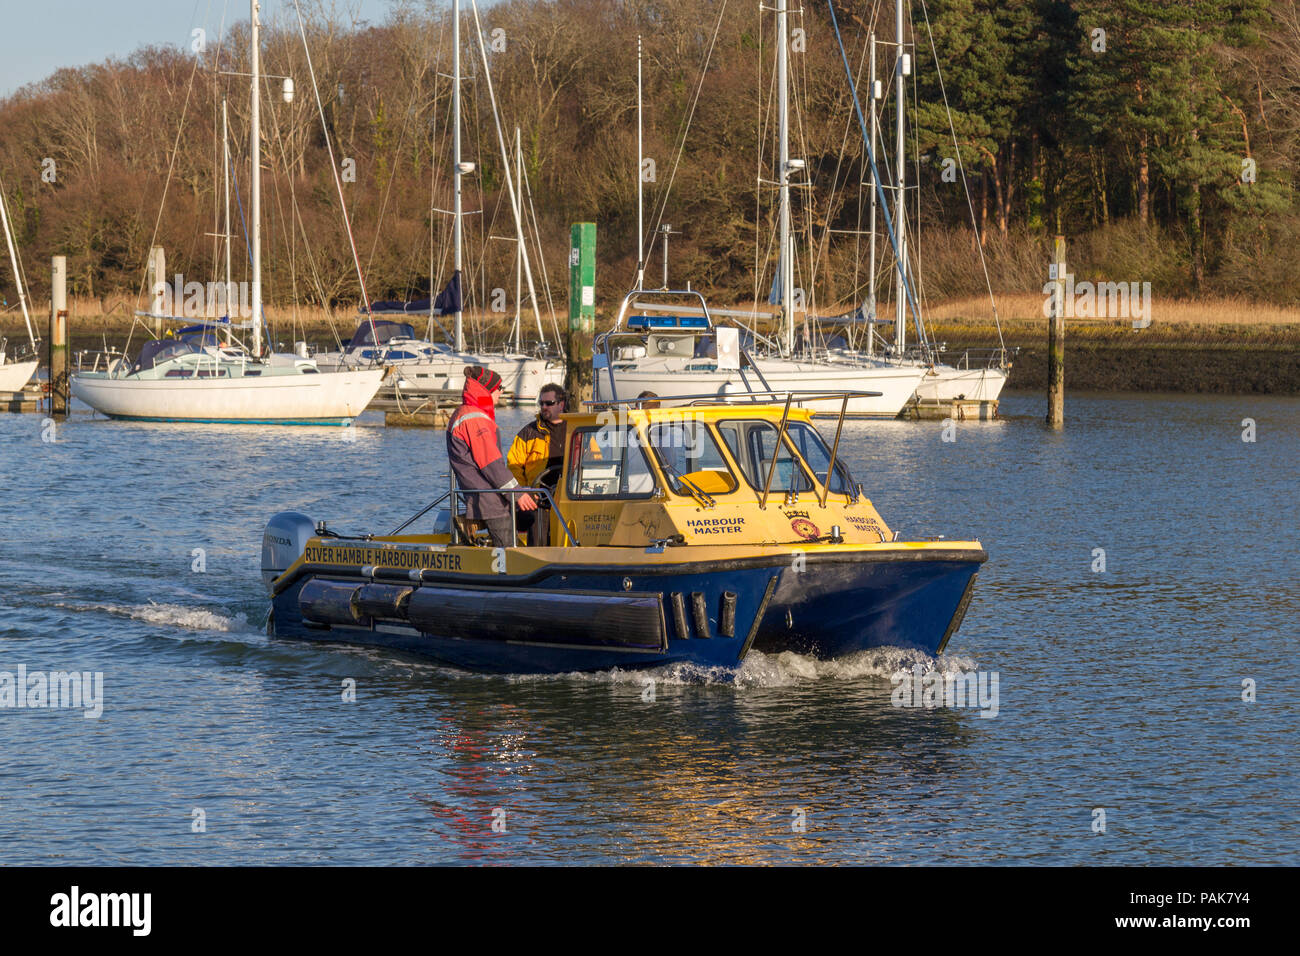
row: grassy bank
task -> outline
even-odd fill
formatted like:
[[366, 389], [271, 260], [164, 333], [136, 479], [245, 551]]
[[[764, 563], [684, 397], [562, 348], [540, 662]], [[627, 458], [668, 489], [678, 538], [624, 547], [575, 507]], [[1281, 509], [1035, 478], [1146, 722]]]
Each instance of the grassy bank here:
[[[1129, 320], [1068, 320], [1066, 336], [1066, 380], [1069, 390], [1113, 390], [1300, 395], [1300, 310], [1228, 298], [1195, 300], [1157, 299], [1152, 302], [1150, 327], [1136, 331]], [[1006, 347], [1018, 350], [1010, 383], [1015, 388], [1045, 388], [1047, 379], [1046, 319], [1042, 315], [1043, 296], [1014, 295], [998, 297], [998, 314]], [[929, 328], [935, 341], [946, 343], [950, 354], [968, 348], [994, 348], [1000, 343], [988, 298], [952, 300], [931, 308]]]

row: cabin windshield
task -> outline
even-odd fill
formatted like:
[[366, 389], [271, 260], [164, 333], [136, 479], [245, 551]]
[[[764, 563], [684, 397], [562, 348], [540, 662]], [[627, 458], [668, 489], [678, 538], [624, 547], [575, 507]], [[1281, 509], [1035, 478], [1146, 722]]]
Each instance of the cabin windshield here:
[[703, 423], [696, 421], [653, 422], [647, 429], [648, 439], [673, 491], [678, 494], [689, 495], [700, 492], [712, 495], [728, 493], [735, 490], [737, 483], [714, 437]]
[[[810, 492], [813, 486], [807, 473], [798, 463], [787, 444], [783, 442], [777, 451], [778, 428], [772, 422], [756, 419], [720, 421], [718, 428], [730, 451], [739, 464], [747, 481], [755, 490], [762, 491], [767, 484], [774, 452], [776, 452], [776, 466], [772, 474], [770, 490], [777, 492]], [[792, 433], [796, 427], [808, 427], [796, 422], [787, 424], [787, 434]], [[824, 459], [829, 461], [829, 450]]]
[[188, 341], [177, 339], [158, 339], [145, 342], [142, 346], [140, 356], [133, 371], [139, 371], [151, 369], [158, 365], [185, 355], [200, 352], [198, 346]]

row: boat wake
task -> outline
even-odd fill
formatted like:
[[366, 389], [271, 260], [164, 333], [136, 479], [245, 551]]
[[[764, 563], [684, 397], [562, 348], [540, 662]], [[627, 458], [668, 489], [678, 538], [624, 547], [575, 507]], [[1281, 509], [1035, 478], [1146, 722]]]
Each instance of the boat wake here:
[[81, 612], [101, 612], [150, 624], [168, 626], [197, 631], [236, 632], [257, 631], [242, 613], [228, 615], [209, 609], [151, 602], [141, 605], [130, 605], [99, 603], [76, 603], [62, 602], [53, 604], [56, 608]]
[[839, 658], [825, 660], [790, 652], [776, 654], [750, 653], [735, 674], [735, 684], [744, 687], [783, 687], [814, 681], [856, 681], [864, 679], [889, 680], [891, 676], [901, 671], [909, 671], [919, 663], [923, 673], [937, 671], [942, 674], [974, 670], [976, 666], [974, 659], [953, 655], [931, 656], [923, 651], [893, 647], [883, 647], [859, 652]]
[[893, 675], [920, 665], [923, 673], [937, 671], [942, 674], [973, 671], [978, 666], [972, 658], [956, 655], [942, 655], [936, 658], [918, 650], [893, 647], [882, 647], [828, 660], [787, 652], [772, 654], [751, 651], [739, 668], [708, 667], [687, 663], [672, 664], [643, 670], [616, 669], [587, 673], [575, 672], [556, 675], [509, 675], [510, 682], [585, 681], [615, 684], [646, 685], [652, 682], [672, 686], [723, 684], [743, 689], [783, 688], [820, 681], [888, 680]]

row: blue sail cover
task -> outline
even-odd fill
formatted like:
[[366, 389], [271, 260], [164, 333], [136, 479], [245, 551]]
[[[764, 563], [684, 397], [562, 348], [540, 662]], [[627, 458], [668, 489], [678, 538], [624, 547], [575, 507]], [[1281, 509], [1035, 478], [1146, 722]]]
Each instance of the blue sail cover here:
[[461, 270], [456, 270], [448, 284], [438, 296], [434, 304], [438, 314], [443, 315], [454, 314], [463, 310], [463, 301], [461, 285]]
[[[439, 315], [449, 315], [463, 310], [463, 302], [460, 279], [461, 273], [457, 270], [448, 284], [432, 303], [432, 311]], [[371, 304], [371, 314], [375, 315], [386, 314], [412, 314], [429, 315], [431, 310], [431, 300], [427, 298], [407, 301], [397, 300], [378, 301]]]
[[371, 303], [371, 314], [378, 315], [401, 314], [401, 315], [412, 314], [428, 315], [430, 308], [431, 300], [427, 298], [408, 301], [394, 300], [379, 301]]

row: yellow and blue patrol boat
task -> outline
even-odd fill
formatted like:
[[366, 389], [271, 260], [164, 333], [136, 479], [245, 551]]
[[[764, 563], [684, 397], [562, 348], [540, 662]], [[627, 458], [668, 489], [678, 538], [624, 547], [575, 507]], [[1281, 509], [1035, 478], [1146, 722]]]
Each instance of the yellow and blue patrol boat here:
[[[645, 667], [682, 662], [708, 667], [736, 668], [751, 650], [796, 652], [828, 659], [887, 644], [939, 654], [962, 622], [985, 551], [977, 541], [903, 540], [888, 527], [838, 455], [843, 413], [828, 447], [804, 405], [826, 401], [828, 394], [768, 393], [721, 401], [712, 395], [668, 409], [637, 400], [605, 403], [588, 412], [567, 414], [565, 460], [553, 487], [509, 490], [545, 498], [550, 545], [494, 548], [461, 512], [467, 492], [452, 489], [388, 535], [342, 535], [298, 512], [277, 513], [264, 530], [262, 572], [273, 602], [268, 632], [279, 637], [370, 644], [414, 652], [459, 668], [506, 673], [547, 673]], [[424, 533], [412, 530], [426, 520], [434, 526]]]

